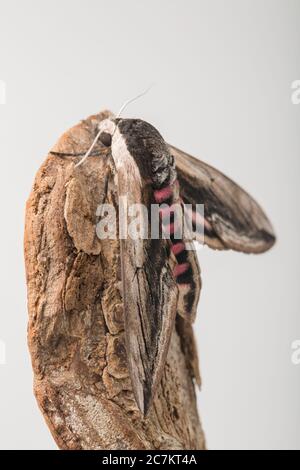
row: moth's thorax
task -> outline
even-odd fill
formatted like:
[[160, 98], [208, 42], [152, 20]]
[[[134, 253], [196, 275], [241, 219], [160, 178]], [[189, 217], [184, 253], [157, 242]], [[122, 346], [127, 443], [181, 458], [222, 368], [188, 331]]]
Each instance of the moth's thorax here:
[[147, 179], [151, 178], [154, 188], [159, 188], [167, 184], [171, 184], [176, 178], [176, 173], [174, 165], [174, 160], [169, 151], [168, 147], [160, 134], [151, 124], [139, 119], [116, 119], [116, 130], [113, 136], [112, 147], [113, 157], [117, 165], [123, 165], [128, 158], [138, 170], [141, 179]]

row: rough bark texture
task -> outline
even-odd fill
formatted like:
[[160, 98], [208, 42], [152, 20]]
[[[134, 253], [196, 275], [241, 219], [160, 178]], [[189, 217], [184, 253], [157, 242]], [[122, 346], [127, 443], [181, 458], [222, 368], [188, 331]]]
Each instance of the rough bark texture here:
[[105, 149], [98, 145], [84, 166], [75, 168], [78, 157], [69, 156], [85, 153], [95, 135], [99, 121], [109, 114], [103, 112], [84, 121], [64, 134], [49, 154], [37, 174], [32, 192], [27, 203], [25, 237], [25, 256], [28, 292], [29, 328], [28, 338], [34, 373], [34, 390], [40, 408], [59, 448], [64, 449], [204, 449], [205, 442], [197, 411], [193, 377], [199, 380], [197, 360], [192, 329], [179, 318], [176, 322], [162, 380], [148, 418], [142, 418], [133, 397], [128, 371], [124, 335], [123, 309], [120, 288], [120, 264], [118, 240], [98, 240], [95, 229], [97, 205], [105, 201], [116, 204], [116, 194], [112, 176], [113, 169]]

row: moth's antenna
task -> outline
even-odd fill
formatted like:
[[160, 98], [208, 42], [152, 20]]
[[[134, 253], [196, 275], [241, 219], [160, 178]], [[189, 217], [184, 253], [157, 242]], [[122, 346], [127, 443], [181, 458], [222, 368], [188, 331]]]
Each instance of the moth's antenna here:
[[148, 93], [148, 92], [153, 86], [153, 84], [151, 84], [148, 88], [141, 93], [130, 99], [125, 102], [120, 109], [116, 117], [117, 118], [119, 118], [121, 114], [128, 105]]
[[[120, 109], [116, 117], [117, 118], [119, 118], [124, 109], [132, 102], [136, 101], [138, 99], [146, 94], [153, 86], [153, 84], [151, 84], [148, 88], [141, 93], [130, 99], [125, 102]], [[96, 144], [100, 136], [101, 132], [101, 130], [99, 130], [93, 142], [88, 150], [84, 156], [75, 166], [76, 167], [82, 165], [89, 156], [92, 150]]]

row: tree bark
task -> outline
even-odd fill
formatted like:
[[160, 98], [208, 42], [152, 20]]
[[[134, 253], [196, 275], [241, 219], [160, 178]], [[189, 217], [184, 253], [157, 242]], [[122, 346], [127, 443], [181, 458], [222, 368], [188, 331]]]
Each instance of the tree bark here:
[[124, 336], [123, 308], [120, 287], [120, 261], [118, 240], [99, 240], [96, 234], [96, 211], [99, 204], [105, 202], [117, 204], [112, 164], [107, 151], [99, 142], [85, 164], [75, 169], [78, 156], [86, 152], [96, 134], [99, 121], [108, 116], [110, 112], [102, 112], [83, 121], [64, 134], [48, 155], [38, 172], [26, 207], [25, 258], [27, 278], [29, 319], [28, 340], [34, 374], [34, 389], [37, 401], [59, 449], [205, 449], [204, 436], [197, 413], [194, 380], [200, 381], [192, 328], [178, 317], [174, 328], [163, 376], [147, 419], [141, 416], [134, 399], [128, 372]]

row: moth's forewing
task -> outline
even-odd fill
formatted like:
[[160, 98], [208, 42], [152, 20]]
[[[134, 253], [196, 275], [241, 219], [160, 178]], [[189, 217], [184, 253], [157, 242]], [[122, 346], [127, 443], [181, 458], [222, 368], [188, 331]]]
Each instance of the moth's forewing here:
[[[156, 389], [162, 374], [169, 345], [171, 334], [173, 330], [176, 311], [178, 290], [169, 265], [170, 254], [168, 242], [162, 239], [140, 239], [136, 240], [129, 236], [120, 240], [121, 250], [122, 277], [126, 343], [129, 367], [134, 395], [140, 410], [145, 415], [149, 409]], [[123, 167], [119, 168], [117, 176], [119, 197], [126, 196], [128, 207], [134, 204], [144, 204], [147, 208], [150, 215], [150, 203], [154, 202], [152, 189], [150, 185], [133, 177], [132, 164], [128, 167], [125, 160]], [[129, 218], [127, 222], [132, 222]]]
[[204, 204], [205, 220], [209, 228], [205, 231], [204, 242], [213, 248], [222, 249], [229, 249], [250, 253], [260, 253], [269, 249], [275, 243], [275, 235], [271, 224], [262, 209], [251, 196], [230, 179], [214, 168], [174, 147], [169, 146], [170, 150], [175, 157], [177, 174], [180, 186], [182, 201], [189, 204]]

